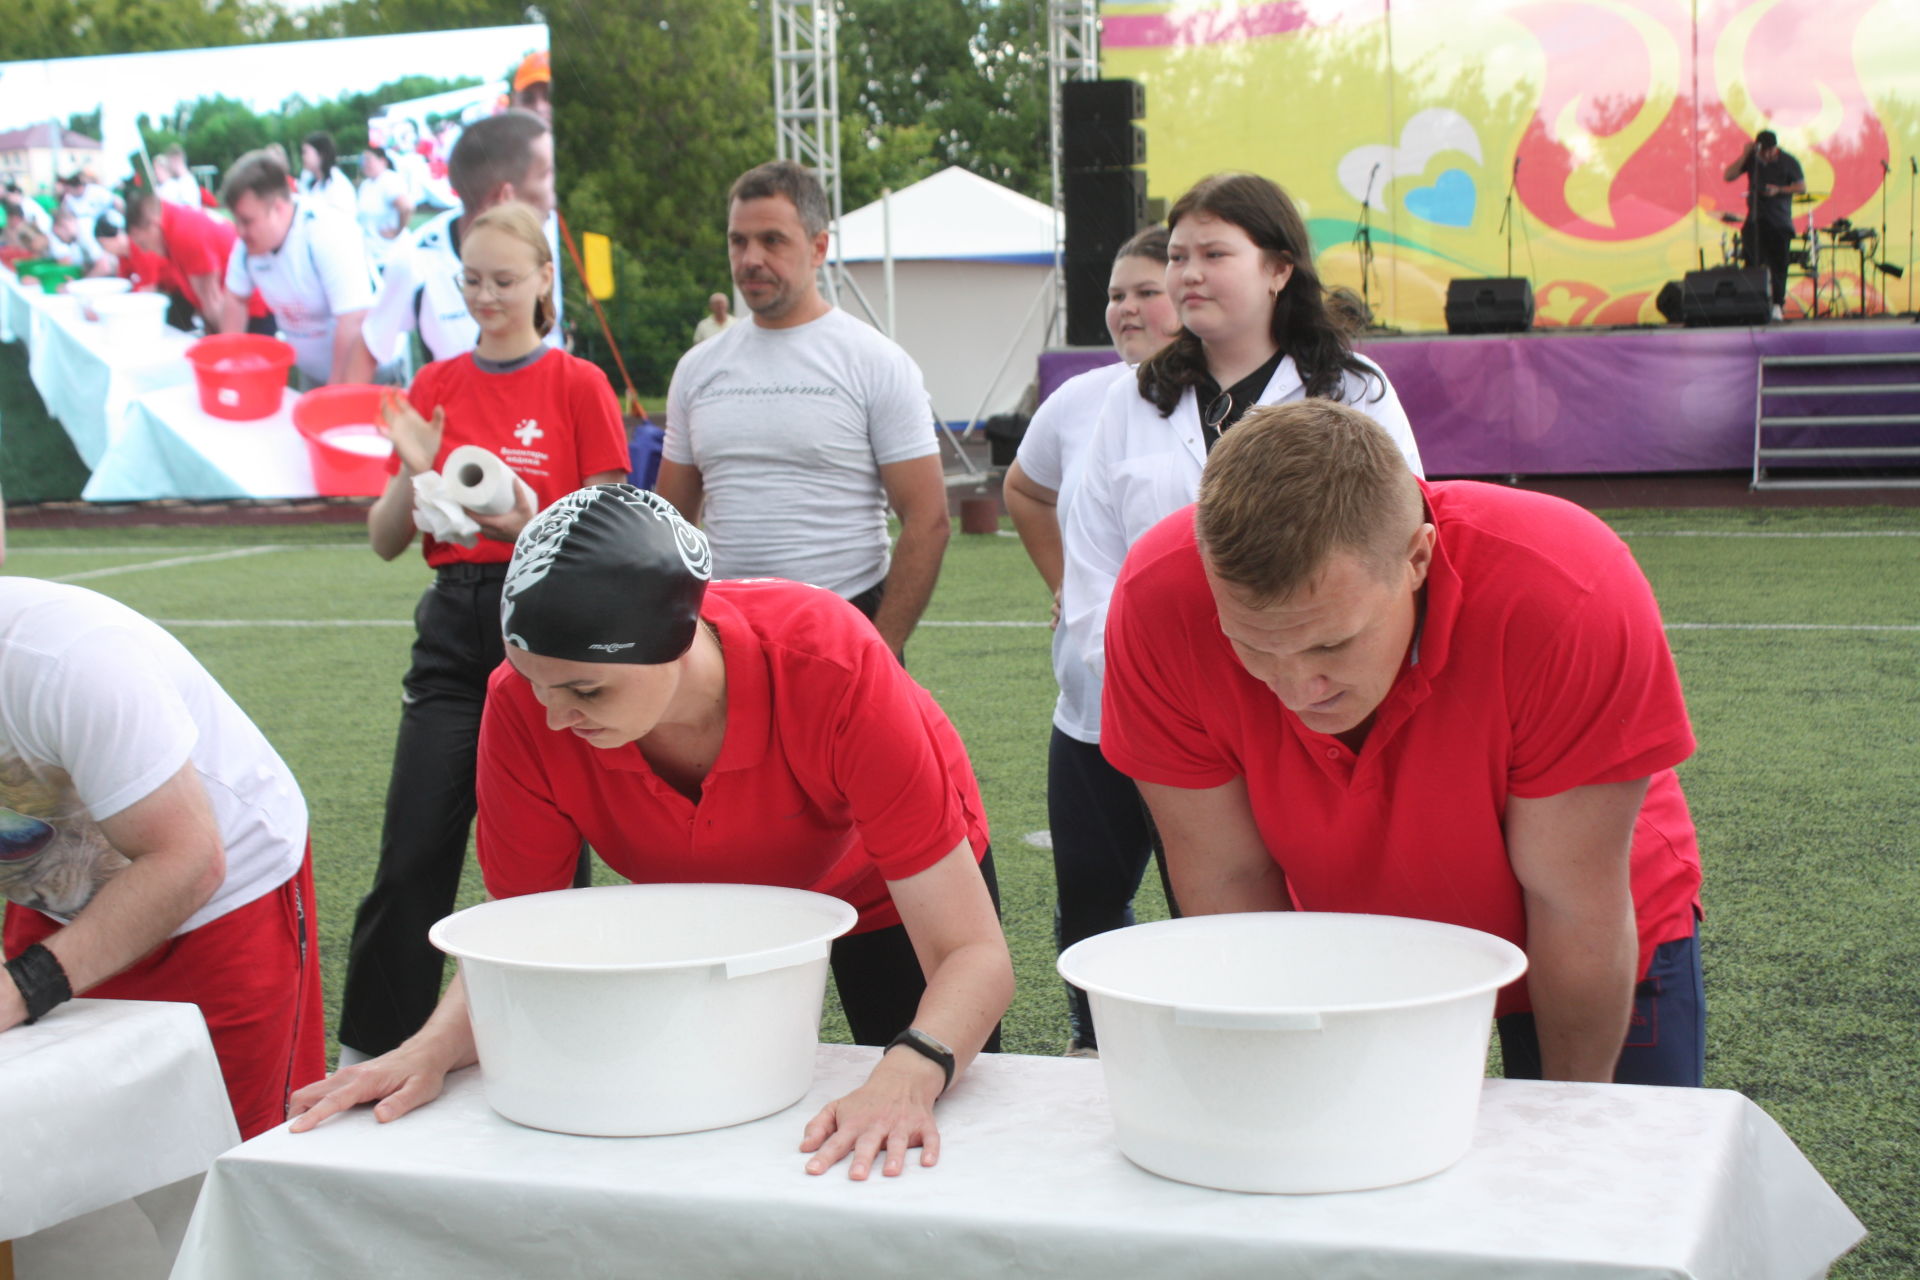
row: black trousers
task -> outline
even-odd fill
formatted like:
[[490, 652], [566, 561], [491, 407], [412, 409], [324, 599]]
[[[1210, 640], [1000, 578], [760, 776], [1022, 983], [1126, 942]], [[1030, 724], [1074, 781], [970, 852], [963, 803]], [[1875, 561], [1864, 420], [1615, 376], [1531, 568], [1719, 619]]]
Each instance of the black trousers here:
[[1789, 251], [1793, 234], [1791, 228], [1783, 230], [1761, 222], [1749, 222], [1743, 230], [1744, 255], [1748, 266], [1763, 266], [1769, 270], [1771, 300], [1774, 306], [1783, 306], [1786, 294]]
[[[1163, 849], [1135, 782], [1106, 761], [1097, 744], [1083, 743], [1054, 728], [1049, 743], [1047, 797], [1056, 885], [1055, 940], [1058, 951], [1089, 937], [1134, 924], [1133, 902], [1149, 858], [1156, 859], [1172, 915], [1179, 914], [1166, 872]], [[1071, 1038], [1079, 1046], [1098, 1047], [1086, 993], [1067, 984]]]
[[478, 734], [488, 678], [504, 657], [498, 606], [506, 565], [456, 565], [443, 568], [416, 607], [412, 662], [403, 682], [402, 706], [375, 879], [357, 912], [350, 949], [339, 1030], [340, 1043], [373, 1056], [389, 1051], [421, 1027], [439, 999], [446, 957], [427, 940], [428, 927], [453, 910], [476, 806], [475, 779]]
[[[839, 937], [831, 947], [830, 964], [835, 983], [855, 1044], [883, 1046], [912, 1024], [927, 983], [904, 925], [896, 925], [866, 933]], [[997, 914], [999, 897], [990, 847], [979, 864]], [[1001, 1030], [997, 1024], [984, 1046], [984, 1052], [1000, 1052]]]

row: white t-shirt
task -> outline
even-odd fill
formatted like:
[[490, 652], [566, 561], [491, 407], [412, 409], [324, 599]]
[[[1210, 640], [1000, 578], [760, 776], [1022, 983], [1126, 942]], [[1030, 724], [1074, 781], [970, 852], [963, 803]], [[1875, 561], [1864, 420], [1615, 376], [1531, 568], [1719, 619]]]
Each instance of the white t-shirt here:
[[[455, 227], [463, 211], [455, 207], [416, 228], [410, 240], [404, 236], [388, 259], [373, 306], [363, 322], [363, 339], [369, 351], [383, 364], [399, 356], [406, 333], [418, 331], [432, 361], [451, 359], [474, 349], [478, 340], [478, 326], [469, 313], [457, 280], [462, 270]], [[548, 217], [546, 231], [556, 267], [555, 288], [556, 323], [545, 339], [547, 345], [564, 350], [563, 318], [557, 241], [557, 219]]]
[[200, 188], [196, 179], [189, 173], [169, 178], [157, 185], [156, 193], [163, 202], [186, 205], [197, 209], [202, 207]]
[[[1158, 521], [1196, 500], [1206, 455], [1196, 392], [1189, 386], [1167, 418], [1141, 395], [1136, 382], [1110, 384], [1081, 473], [1072, 508], [1062, 516], [1062, 533], [1065, 568], [1061, 603], [1062, 629], [1071, 627], [1081, 663], [1099, 679], [1104, 673], [1104, 634], [1111, 593], [1129, 547]], [[1341, 401], [1369, 415], [1389, 433], [1415, 476], [1423, 475], [1419, 451], [1410, 423], [1387, 376], [1364, 356], [1355, 356], [1372, 376], [1344, 373]], [[1283, 357], [1257, 403], [1265, 406], [1306, 399], [1304, 384], [1291, 357]]]
[[23, 196], [20, 203], [20, 214], [27, 224], [34, 227], [51, 238], [53, 234], [52, 229], [52, 217], [39, 201], [30, 196]]
[[[1106, 394], [1115, 383], [1134, 380], [1136, 370], [1123, 362], [1083, 372], [1058, 387], [1036, 410], [1019, 445], [1018, 461], [1027, 478], [1057, 492], [1056, 518], [1063, 530]], [[1085, 643], [1064, 617], [1052, 635], [1052, 663], [1060, 691], [1052, 721], [1065, 735], [1084, 743], [1098, 743], [1102, 683], [1079, 657]]]
[[698, 322], [695, 328], [694, 337], [695, 344], [705, 341], [732, 327], [739, 322], [739, 317], [732, 314], [727, 315], [724, 320], [718, 320], [709, 313]]
[[329, 173], [325, 181], [315, 181], [310, 173], [303, 171], [300, 176], [300, 188], [302, 193], [317, 203], [325, 203], [350, 216], [357, 216], [357, 201], [354, 185], [336, 165]]
[[920, 370], [906, 352], [879, 332], [837, 308], [806, 324], [778, 330], [743, 322], [692, 348], [680, 359], [670, 387], [662, 457], [698, 468], [704, 487], [702, 522], [711, 544], [716, 578], [779, 577], [811, 584], [850, 598], [881, 582], [891, 565], [881, 466], [937, 453], [933, 414]]
[[228, 291], [243, 299], [259, 290], [284, 336], [295, 349], [299, 368], [311, 379], [325, 384], [332, 371], [332, 345], [336, 317], [369, 308], [374, 300], [373, 278], [357, 222], [331, 207], [300, 196], [282, 246], [268, 254], [251, 254], [242, 240], [236, 242], [228, 263], [225, 284]]
[[407, 183], [396, 171], [389, 169], [378, 177], [365, 180], [359, 188], [357, 200], [357, 216], [365, 238], [370, 258], [377, 265], [383, 264], [402, 241], [397, 235], [389, 235], [403, 230], [400, 223], [400, 202], [407, 197]]
[[259, 898], [288, 881], [300, 867], [308, 832], [308, 809], [288, 767], [243, 712], [175, 638], [125, 605], [76, 586], [13, 577], [0, 579], [0, 896], [69, 921], [101, 885], [129, 862], [107, 843], [98, 825], [153, 793], [191, 760], [203, 784], [226, 851], [226, 878], [214, 897], [174, 932], [183, 934]]

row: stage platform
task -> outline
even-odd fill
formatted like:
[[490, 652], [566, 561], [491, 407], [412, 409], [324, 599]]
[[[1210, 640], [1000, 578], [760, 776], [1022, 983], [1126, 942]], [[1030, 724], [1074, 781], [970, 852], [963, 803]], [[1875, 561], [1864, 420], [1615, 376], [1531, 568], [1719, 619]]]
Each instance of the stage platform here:
[[[1792, 322], [1752, 328], [1545, 329], [1517, 335], [1369, 335], [1359, 348], [1387, 372], [1412, 422], [1429, 476], [1556, 476], [1739, 471], [1752, 466], [1759, 362], [1772, 356], [1920, 353], [1920, 325], [1898, 316], [1887, 320]], [[1115, 359], [1108, 349], [1075, 348], [1047, 351], [1040, 359], [1040, 392], [1043, 398], [1068, 377]], [[1920, 398], [1908, 393], [1873, 411], [1914, 413]], [[1893, 441], [1891, 430], [1864, 428], [1849, 441]], [[1800, 409], [1811, 414], [1842, 412], [1811, 399]]]

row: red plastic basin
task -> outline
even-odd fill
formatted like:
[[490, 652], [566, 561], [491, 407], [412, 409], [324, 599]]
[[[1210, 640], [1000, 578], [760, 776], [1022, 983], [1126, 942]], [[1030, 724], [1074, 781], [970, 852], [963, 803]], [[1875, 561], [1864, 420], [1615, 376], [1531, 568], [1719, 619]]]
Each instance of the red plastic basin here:
[[291, 419], [308, 446], [317, 492], [323, 496], [379, 496], [388, 481], [387, 463], [393, 448], [378, 429], [380, 400], [390, 389], [369, 385], [347, 384], [319, 388], [303, 395], [294, 405]]
[[274, 338], [253, 334], [229, 334], [207, 337], [187, 349], [186, 356], [193, 366], [202, 410], [211, 416], [229, 420], [245, 421], [268, 417], [278, 410], [296, 352], [289, 344]]

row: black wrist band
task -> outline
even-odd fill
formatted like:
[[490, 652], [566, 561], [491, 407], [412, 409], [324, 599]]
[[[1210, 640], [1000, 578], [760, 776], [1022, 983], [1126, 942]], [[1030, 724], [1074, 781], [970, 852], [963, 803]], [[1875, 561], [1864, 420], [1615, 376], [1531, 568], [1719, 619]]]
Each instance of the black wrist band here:
[[57, 958], [42, 945], [34, 944], [4, 965], [19, 991], [26, 1006], [25, 1024], [31, 1025], [55, 1007], [73, 997], [69, 980]]
[[941, 1094], [950, 1088], [955, 1071], [955, 1059], [952, 1050], [930, 1035], [910, 1026], [894, 1038], [882, 1053], [900, 1046], [908, 1047], [940, 1066], [945, 1074]]

